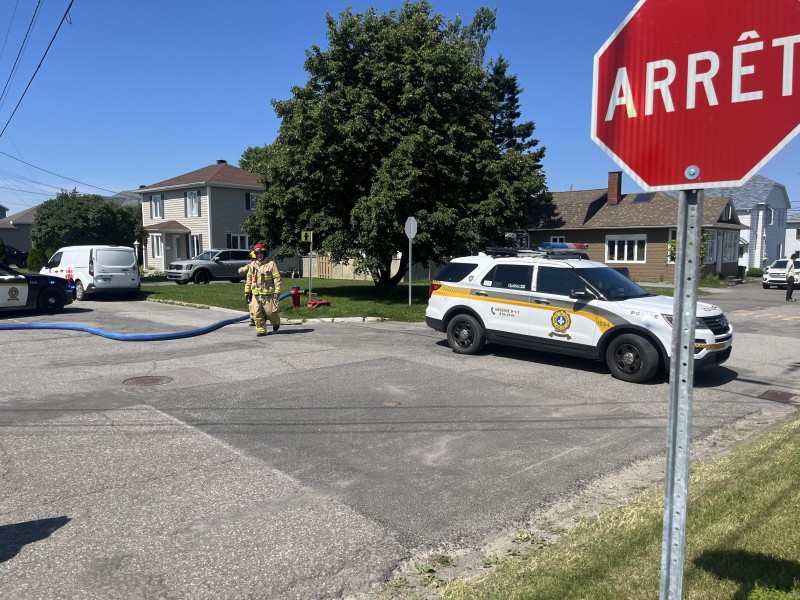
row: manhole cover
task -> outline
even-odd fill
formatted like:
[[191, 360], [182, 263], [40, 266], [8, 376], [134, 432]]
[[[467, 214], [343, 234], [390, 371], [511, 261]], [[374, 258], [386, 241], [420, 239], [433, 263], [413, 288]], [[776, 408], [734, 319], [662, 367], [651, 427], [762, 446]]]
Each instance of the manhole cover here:
[[788, 404], [792, 403], [796, 396], [796, 394], [789, 393], [776, 390], [767, 390], [767, 391], [759, 395], [759, 398], [766, 399], [772, 401]]
[[142, 376], [127, 379], [123, 381], [123, 384], [133, 386], [149, 386], [165, 384], [173, 381], [172, 377], [162, 376]]
[[395, 400], [388, 400], [383, 402], [383, 405], [387, 407], [397, 407], [401, 406], [402, 402]]

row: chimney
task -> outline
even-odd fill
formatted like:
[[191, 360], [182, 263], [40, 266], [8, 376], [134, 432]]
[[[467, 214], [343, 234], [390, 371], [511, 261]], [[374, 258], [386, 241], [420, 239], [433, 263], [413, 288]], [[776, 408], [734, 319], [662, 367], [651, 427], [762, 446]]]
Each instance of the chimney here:
[[227, 164], [227, 161], [223, 159], [219, 159], [215, 162], [217, 162], [217, 164]]
[[141, 185], [140, 184], [139, 189], [142, 189], [148, 186], [145, 185]]
[[608, 184], [607, 205], [617, 205], [621, 199], [622, 195], [621, 193], [622, 173], [621, 171], [608, 172]]

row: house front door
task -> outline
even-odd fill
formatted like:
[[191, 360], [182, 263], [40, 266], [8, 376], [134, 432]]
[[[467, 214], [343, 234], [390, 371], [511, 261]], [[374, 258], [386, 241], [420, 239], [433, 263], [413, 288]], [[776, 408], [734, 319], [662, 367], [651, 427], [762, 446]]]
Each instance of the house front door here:
[[180, 248], [181, 236], [180, 234], [173, 234], [173, 244], [172, 242], [173, 249], [173, 260], [182, 260]]

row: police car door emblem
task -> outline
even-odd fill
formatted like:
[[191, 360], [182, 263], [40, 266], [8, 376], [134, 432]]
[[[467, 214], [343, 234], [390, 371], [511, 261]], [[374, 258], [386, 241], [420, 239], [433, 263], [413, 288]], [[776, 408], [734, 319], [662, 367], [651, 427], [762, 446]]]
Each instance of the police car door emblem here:
[[551, 317], [551, 322], [555, 330], [547, 335], [550, 337], [565, 337], [569, 340], [571, 340], [571, 336], [567, 332], [567, 331], [571, 325], [571, 318], [568, 312], [561, 310], [556, 310]]
[[10, 301], [16, 301], [18, 298], [19, 292], [18, 288], [14, 287], [10, 287], [8, 290], [8, 297]]

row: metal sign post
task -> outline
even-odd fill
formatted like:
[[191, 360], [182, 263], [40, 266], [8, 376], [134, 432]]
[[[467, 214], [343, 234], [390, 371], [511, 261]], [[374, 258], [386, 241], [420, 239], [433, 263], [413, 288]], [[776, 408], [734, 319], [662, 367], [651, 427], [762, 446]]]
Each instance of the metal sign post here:
[[309, 289], [308, 296], [310, 301], [312, 299], [313, 283], [313, 260], [314, 256], [313, 247], [313, 232], [310, 232], [310, 240], [309, 263]]
[[694, 365], [694, 342], [696, 318], [698, 281], [701, 261], [700, 253], [704, 191], [700, 189], [680, 192], [676, 251], [675, 290], [673, 308], [673, 328], [671, 348], [669, 408], [667, 439], [667, 462], [665, 478], [665, 501], [663, 525], [660, 594], [660, 600], [680, 600], [682, 593], [691, 431]]
[[313, 231], [307, 231], [305, 230], [301, 232], [301, 242], [310, 242], [309, 261], [309, 288], [308, 292], [309, 300], [312, 299], [313, 277]]
[[412, 254], [412, 240], [415, 236], [417, 232], [417, 220], [412, 216], [407, 218], [405, 225], [405, 231], [409, 240], [408, 277], [408, 305], [411, 306], [412, 302], [412, 269], [413, 265]]

